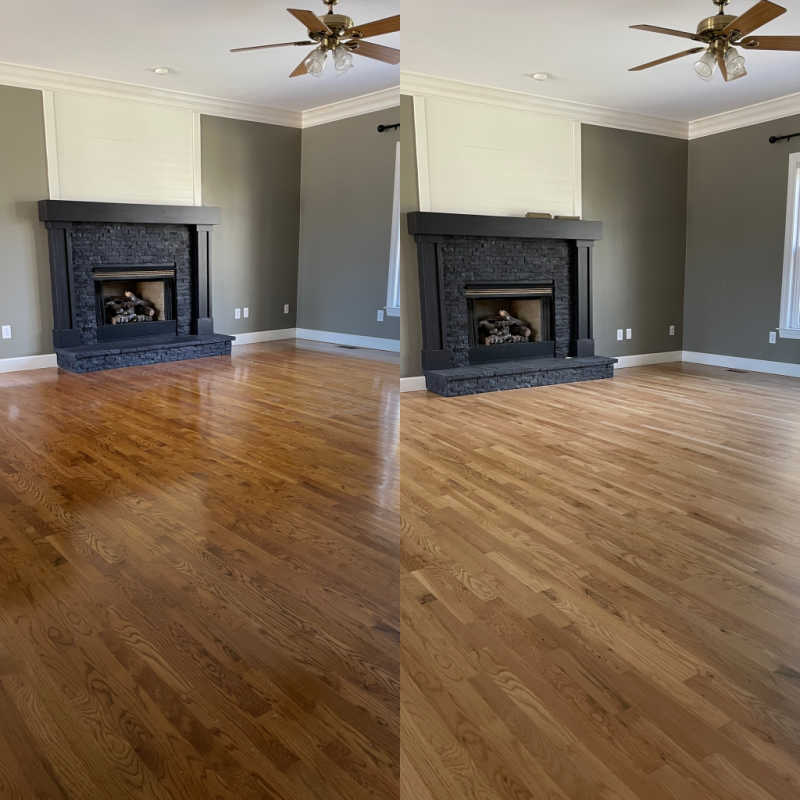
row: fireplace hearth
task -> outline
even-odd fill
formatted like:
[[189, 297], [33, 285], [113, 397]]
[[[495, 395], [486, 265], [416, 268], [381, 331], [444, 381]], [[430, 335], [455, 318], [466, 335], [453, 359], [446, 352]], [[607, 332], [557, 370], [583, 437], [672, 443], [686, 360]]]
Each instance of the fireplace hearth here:
[[591, 329], [591, 258], [593, 242], [602, 236], [602, 224], [593, 221], [494, 217], [471, 215], [416, 212], [408, 214], [408, 229], [417, 241], [423, 333], [422, 362], [429, 390], [448, 396], [581, 380], [612, 377], [615, 359], [595, 355]]
[[59, 367], [75, 372], [229, 354], [232, 337], [214, 333], [210, 299], [211, 241], [213, 226], [219, 223], [220, 209], [207, 207], [163, 206], [42, 200], [39, 204], [39, 216], [48, 228], [54, 321], [53, 339]]

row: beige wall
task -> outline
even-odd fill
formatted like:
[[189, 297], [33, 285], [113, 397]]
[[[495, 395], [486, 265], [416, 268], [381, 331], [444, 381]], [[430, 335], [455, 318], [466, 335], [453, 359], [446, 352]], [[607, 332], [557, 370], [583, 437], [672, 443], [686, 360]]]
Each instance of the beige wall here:
[[0, 359], [52, 352], [52, 312], [46, 230], [38, 218], [37, 202], [48, 197], [42, 97], [40, 91], [0, 86], [0, 324], [11, 324], [13, 333], [12, 340], [0, 340]]

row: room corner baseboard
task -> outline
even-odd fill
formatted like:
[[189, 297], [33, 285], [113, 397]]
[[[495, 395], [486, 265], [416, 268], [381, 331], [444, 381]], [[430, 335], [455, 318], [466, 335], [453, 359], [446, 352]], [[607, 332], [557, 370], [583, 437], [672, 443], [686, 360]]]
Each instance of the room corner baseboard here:
[[400, 392], [421, 391], [428, 389], [427, 388], [425, 375], [420, 376], [404, 377], [400, 377]]
[[625, 356], [614, 356], [619, 360], [615, 367], [616, 369], [664, 363], [677, 362], [682, 361], [682, 351], [668, 351], [663, 352], [644, 354], [640, 354]]
[[292, 339], [296, 338], [296, 328], [289, 328], [285, 329], [269, 330], [252, 332], [229, 334], [235, 336], [235, 340], [232, 344], [235, 346], [280, 340]]
[[720, 367], [787, 376], [800, 378], [800, 364], [756, 359], [690, 351], [683, 351], [682, 358], [684, 362]]
[[56, 353], [16, 357], [0, 359], [0, 373], [22, 371], [40, 369], [44, 368], [57, 367]]
[[336, 332], [296, 328], [296, 338], [329, 343], [347, 345], [364, 348], [395, 352], [399, 352], [400, 348], [399, 340], [384, 338], [372, 337]]

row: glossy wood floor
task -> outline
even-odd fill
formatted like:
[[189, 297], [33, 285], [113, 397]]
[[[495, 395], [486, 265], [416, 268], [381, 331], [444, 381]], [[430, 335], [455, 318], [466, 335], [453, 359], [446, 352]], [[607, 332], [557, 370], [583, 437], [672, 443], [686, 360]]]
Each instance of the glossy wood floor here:
[[402, 580], [401, 783], [403, 800], [507, 799], [796, 800], [800, 797], [800, 381], [700, 367], [667, 365], [624, 370], [613, 380], [445, 399], [421, 392], [403, 396], [401, 457], [405, 568]]
[[398, 367], [359, 351], [357, 359], [333, 348], [296, 349], [293, 342], [237, 348], [234, 356], [76, 376], [51, 370], [0, 375], [0, 798], [99, 800], [135, 798], [337, 800], [398, 797], [399, 588], [396, 444], [398, 429]]

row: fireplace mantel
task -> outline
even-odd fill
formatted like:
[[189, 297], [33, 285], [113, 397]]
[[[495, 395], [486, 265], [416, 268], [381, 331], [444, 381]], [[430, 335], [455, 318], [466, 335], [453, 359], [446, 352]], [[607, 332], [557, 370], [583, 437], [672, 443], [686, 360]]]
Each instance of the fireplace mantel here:
[[416, 236], [470, 236], [500, 238], [545, 239], [579, 240], [591, 242], [602, 238], [602, 223], [597, 221], [507, 217], [428, 212], [409, 212], [408, 217], [408, 232]]
[[202, 206], [131, 204], [121, 203], [54, 200], [39, 200], [39, 219], [45, 222], [83, 222], [112, 223], [203, 225], [216, 225], [220, 223], [221, 213], [219, 208]]

